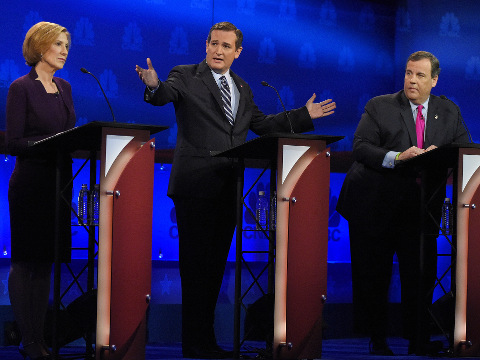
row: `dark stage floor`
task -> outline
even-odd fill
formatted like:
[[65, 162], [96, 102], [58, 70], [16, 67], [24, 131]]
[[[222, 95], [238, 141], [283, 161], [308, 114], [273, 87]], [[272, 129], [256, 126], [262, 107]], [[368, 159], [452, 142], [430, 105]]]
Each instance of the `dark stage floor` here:
[[[389, 344], [393, 351], [396, 355], [394, 357], [380, 356], [375, 356], [368, 354], [368, 338], [351, 338], [349, 339], [332, 339], [323, 341], [323, 346], [322, 359], [329, 360], [354, 359], [365, 360], [418, 359], [418, 360], [437, 359], [466, 359], [465, 357], [461, 358], [455, 358], [448, 355], [434, 357], [407, 355], [408, 342], [400, 338], [389, 338]], [[146, 351], [146, 360], [182, 359], [181, 344], [172, 344], [168, 345], [148, 345]], [[0, 360], [20, 360], [22, 359], [16, 347], [9, 346], [7, 347], [0, 347]], [[61, 349], [61, 354], [80, 354], [86, 349], [81, 346], [68, 346]], [[260, 349], [265, 344], [254, 342], [245, 347], [245, 350], [251, 350]], [[258, 355], [258, 351], [247, 353], [242, 353], [242, 358], [250, 358], [254, 359]], [[224, 345], [224, 349], [229, 349], [229, 345]], [[261, 357], [256, 358], [261, 359]]]

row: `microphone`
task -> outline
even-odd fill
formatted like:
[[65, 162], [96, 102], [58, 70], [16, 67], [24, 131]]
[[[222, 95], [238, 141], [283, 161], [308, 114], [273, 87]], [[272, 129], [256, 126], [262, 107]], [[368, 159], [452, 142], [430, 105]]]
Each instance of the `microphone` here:
[[[470, 142], [471, 143], [473, 143], [473, 140], [469, 130], [462, 116], [460, 114], [460, 118], [467, 132]], [[455, 106], [458, 110], [460, 113], [460, 110], [457, 104], [448, 98], [444, 95], [440, 95], [440, 97], [441, 99], [450, 101], [451, 103], [455, 105]]]
[[266, 87], [270, 87], [270, 88], [274, 89], [277, 95], [284, 110], [284, 112], [289, 123], [291, 132], [293, 134], [294, 132], [291, 121], [289, 117], [288, 113], [278, 92], [276, 88], [264, 81], [261, 81], [261, 84]]
[[110, 108], [114, 124], [116, 122], [112, 107], [111, 106], [109, 101], [103, 89], [99, 80], [90, 72], [84, 68], [83, 67], [79, 70], [81, 70], [81, 72], [88, 74], [95, 78], [102, 92], [109, 107]]

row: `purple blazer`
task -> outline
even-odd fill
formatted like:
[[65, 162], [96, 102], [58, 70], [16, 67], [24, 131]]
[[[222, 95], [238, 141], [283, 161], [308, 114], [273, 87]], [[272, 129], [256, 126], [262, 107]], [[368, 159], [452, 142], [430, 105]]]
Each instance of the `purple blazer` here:
[[59, 96], [67, 112], [66, 118], [57, 113], [59, 109], [52, 108], [51, 103], [47, 98], [55, 95], [48, 94], [42, 84], [39, 80], [35, 80], [38, 76], [33, 66], [31, 71], [27, 74], [13, 81], [8, 92], [6, 110], [7, 108], [6, 121], [6, 144], [7, 152], [14, 156], [30, 154], [31, 150], [28, 150], [28, 141], [36, 141], [66, 130], [74, 127], [76, 119], [73, 103], [71, 86], [68, 82], [55, 76], [53, 79], [59, 91]]

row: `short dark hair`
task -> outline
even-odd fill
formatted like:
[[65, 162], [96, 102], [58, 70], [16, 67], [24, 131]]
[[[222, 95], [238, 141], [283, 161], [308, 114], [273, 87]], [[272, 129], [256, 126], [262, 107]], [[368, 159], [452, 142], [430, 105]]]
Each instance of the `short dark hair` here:
[[439, 61], [432, 53], [424, 51], [419, 51], [412, 53], [407, 60], [407, 64], [410, 61], [418, 61], [423, 59], [427, 59], [430, 60], [431, 66], [431, 77], [433, 78], [439, 75], [441, 69], [439, 65]]
[[211, 27], [211, 28], [208, 35], [207, 42], [210, 43], [212, 31], [216, 30], [227, 31], [231, 31], [235, 32], [236, 36], [235, 46], [238, 50], [241, 46], [242, 48], [243, 35], [240, 29], [239, 29], [233, 24], [229, 22], [219, 22]]

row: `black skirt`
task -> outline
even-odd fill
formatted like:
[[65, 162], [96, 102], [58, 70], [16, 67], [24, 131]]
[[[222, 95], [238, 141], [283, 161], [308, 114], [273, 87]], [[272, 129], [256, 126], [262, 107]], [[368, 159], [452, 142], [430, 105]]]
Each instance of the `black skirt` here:
[[[46, 158], [29, 158], [17, 157], [15, 167], [10, 179], [8, 193], [10, 217], [11, 239], [11, 261], [42, 262], [54, 262], [55, 221], [56, 187], [56, 162], [52, 157]], [[72, 186], [65, 188], [72, 176], [72, 159], [67, 155], [59, 164], [63, 200], [60, 206], [60, 223], [58, 228], [60, 243], [60, 258], [62, 262], [69, 262], [71, 258], [71, 212]]]

